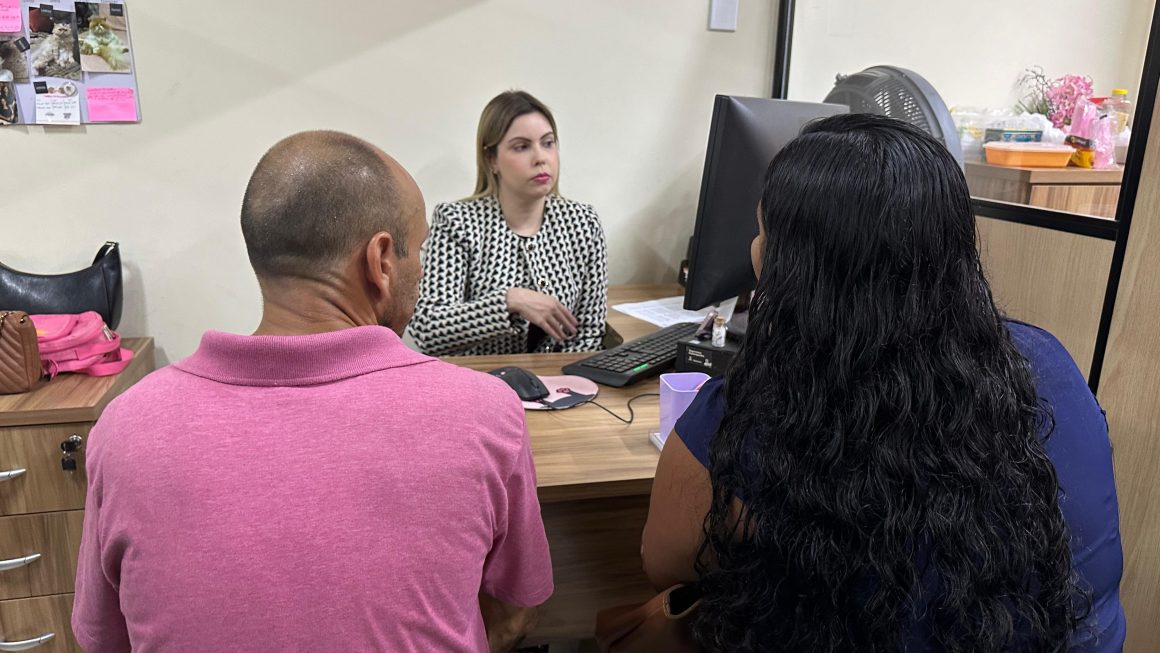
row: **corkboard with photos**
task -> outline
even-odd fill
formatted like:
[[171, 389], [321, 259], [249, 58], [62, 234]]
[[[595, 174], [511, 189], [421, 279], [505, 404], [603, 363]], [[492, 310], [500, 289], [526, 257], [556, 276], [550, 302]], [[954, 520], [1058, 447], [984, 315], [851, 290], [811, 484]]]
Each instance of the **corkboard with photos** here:
[[99, 2], [0, 0], [0, 125], [66, 125], [140, 122], [140, 112], [134, 56], [130, 35], [128, 7], [124, 2]]

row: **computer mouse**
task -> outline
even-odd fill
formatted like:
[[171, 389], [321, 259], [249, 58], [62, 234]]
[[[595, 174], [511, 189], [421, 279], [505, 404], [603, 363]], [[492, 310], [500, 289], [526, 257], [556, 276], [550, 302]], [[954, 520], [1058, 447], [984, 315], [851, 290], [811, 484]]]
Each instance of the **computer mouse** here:
[[488, 373], [500, 378], [515, 391], [522, 401], [536, 401], [549, 395], [549, 391], [536, 375], [522, 368], [511, 366], [493, 369]]

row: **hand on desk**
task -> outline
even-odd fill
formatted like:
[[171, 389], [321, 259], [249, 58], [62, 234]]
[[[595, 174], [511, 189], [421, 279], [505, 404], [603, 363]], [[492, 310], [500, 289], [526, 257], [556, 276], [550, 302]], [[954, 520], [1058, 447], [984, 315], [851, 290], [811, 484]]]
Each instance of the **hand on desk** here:
[[542, 329], [547, 334], [558, 342], [562, 342], [576, 335], [579, 324], [578, 321], [568, 309], [552, 296], [525, 288], [512, 288], [507, 291], [506, 299], [509, 312], [518, 314]]

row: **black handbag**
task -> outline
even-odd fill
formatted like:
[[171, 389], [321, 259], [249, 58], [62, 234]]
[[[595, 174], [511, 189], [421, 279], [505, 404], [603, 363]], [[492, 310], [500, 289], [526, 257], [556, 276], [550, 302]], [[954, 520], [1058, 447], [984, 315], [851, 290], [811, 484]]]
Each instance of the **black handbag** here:
[[99, 250], [90, 267], [70, 273], [51, 275], [41, 275], [22, 272], [0, 264], [0, 310], [19, 310], [31, 314], [75, 314], [87, 311], [97, 311], [112, 330], [117, 328], [122, 313], [122, 278], [121, 261], [118, 243], [109, 241]]

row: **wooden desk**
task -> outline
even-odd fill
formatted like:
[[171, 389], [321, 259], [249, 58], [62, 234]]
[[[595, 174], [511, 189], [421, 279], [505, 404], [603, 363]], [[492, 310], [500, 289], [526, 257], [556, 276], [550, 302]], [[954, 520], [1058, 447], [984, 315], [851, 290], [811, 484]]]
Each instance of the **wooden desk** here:
[[1123, 172], [1121, 167], [1105, 170], [1086, 169], [1073, 167], [1060, 168], [1009, 167], [992, 165], [984, 162], [968, 161], [965, 167], [966, 176], [972, 196], [1114, 219]]
[[[642, 571], [639, 547], [659, 451], [648, 441], [648, 434], [659, 427], [659, 402], [650, 396], [634, 402], [635, 421], [627, 426], [593, 405], [562, 411], [527, 412], [527, 419], [536, 468], [543, 517], [552, 554], [556, 588], [555, 594], [541, 610], [539, 624], [529, 643], [592, 637], [596, 611], [604, 607], [648, 599], [653, 593]], [[449, 362], [484, 371], [507, 365], [516, 365], [541, 375], [560, 375], [562, 366], [589, 354], [529, 354], [521, 355], [447, 358]], [[609, 305], [680, 295], [679, 285], [614, 286], [609, 289]], [[658, 392], [657, 378], [625, 388], [601, 387], [596, 401], [627, 418], [627, 400], [639, 394]], [[653, 332], [657, 327], [609, 309], [608, 324], [626, 340]]]

